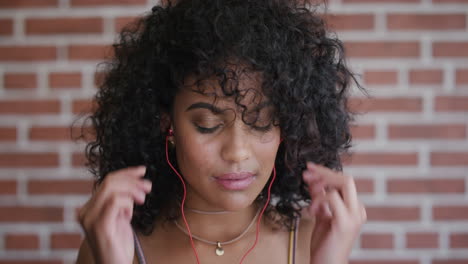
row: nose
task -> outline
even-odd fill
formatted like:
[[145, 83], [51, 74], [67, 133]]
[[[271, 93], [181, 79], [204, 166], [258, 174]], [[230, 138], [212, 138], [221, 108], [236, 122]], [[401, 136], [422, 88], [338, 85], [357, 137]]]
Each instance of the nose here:
[[231, 126], [226, 128], [226, 130], [224, 134], [222, 150], [221, 151], [221, 155], [224, 160], [230, 163], [238, 163], [242, 161], [246, 160], [250, 158], [251, 152], [249, 142], [249, 136], [247, 132], [248, 128], [243, 127], [243, 124], [232, 124]]

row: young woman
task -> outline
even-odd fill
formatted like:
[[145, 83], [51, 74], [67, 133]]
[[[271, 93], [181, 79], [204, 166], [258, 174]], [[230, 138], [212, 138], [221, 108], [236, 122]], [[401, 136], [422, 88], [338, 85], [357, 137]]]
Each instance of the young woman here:
[[95, 98], [97, 105], [90, 118], [95, 132], [95, 140], [88, 144], [86, 150], [89, 168], [97, 179], [92, 197], [81, 209], [78, 217], [86, 235], [79, 252], [77, 263], [288, 263], [339, 264], [346, 263], [361, 226], [366, 220], [365, 210], [358, 198], [352, 177], [343, 173], [340, 158], [349, 149], [351, 141], [349, 126], [352, 116], [346, 106], [347, 93], [353, 80], [360, 87], [345, 64], [342, 42], [330, 35], [322, 19], [306, 4], [291, 0], [181, 0], [155, 7], [133, 27], [122, 31], [118, 43], [114, 45], [115, 59], [109, 63], [105, 79]]

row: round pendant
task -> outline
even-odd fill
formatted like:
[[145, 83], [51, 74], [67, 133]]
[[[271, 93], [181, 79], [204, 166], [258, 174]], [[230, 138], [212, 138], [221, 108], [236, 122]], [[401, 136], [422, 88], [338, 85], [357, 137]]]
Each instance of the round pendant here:
[[224, 254], [224, 250], [221, 246], [220, 241], [219, 243], [218, 241], [217, 246], [215, 250], [216, 255], [218, 256], [222, 256]]

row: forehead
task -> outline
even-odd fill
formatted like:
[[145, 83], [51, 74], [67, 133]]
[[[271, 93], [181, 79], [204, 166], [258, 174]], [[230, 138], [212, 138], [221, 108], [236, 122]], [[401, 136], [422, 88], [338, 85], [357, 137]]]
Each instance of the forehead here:
[[195, 101], [207, 101], [216, 102], [216, 105], [234, 105], [237, 99], [237, 102], [250, 108], [260, 104], [264, 104], [267, 99], [262, 90], [262, 76], [261, 72], [246, 71], [242, 70], [238, 70], [236, 71], [229, 71], [225, 74], [216, 76], [214, 75], [203, 79], [195, 75], [190, 75], [184, 80], [184, 84], [178, 95], [181, 102], [188, 103]]

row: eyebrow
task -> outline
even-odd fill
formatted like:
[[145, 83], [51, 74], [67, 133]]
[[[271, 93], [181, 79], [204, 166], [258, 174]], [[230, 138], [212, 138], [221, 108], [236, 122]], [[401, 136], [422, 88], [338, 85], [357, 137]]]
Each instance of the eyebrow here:
[[[211, 104], [204, 102], [198, 102], [191, 105], [185, 110], [186, 112], [195, 109], [200, 108], [207, 109], [214, 113], [215, 114], [221, 114], [224, 110], [221, 109]], [[264, 108], [262, 107], [267, 106], [271, 104], [269, 101], [264, 101], [257, 106], [257, 109]]]
[[191, 105], [185, 110], [186, 112], [194, 109], [201, 108], [207, 109], [216, 114], [220, 114], [222, 111], [221, 109], [211, 104], [203, 102], [198, 102]]

